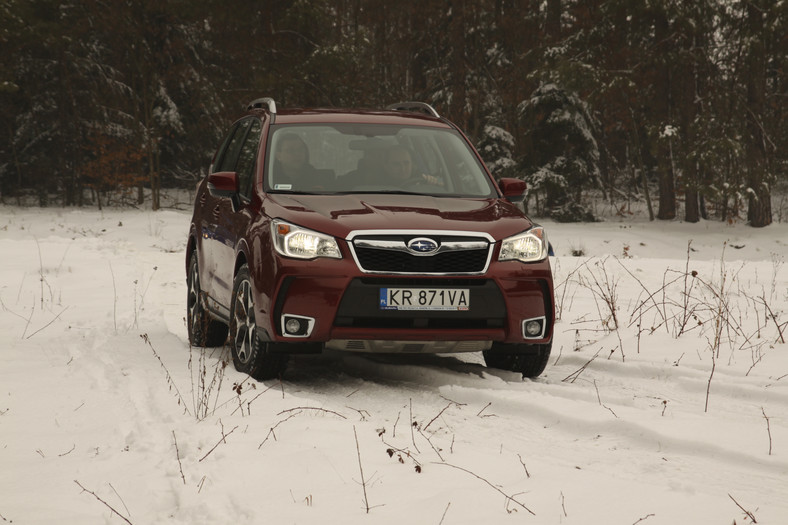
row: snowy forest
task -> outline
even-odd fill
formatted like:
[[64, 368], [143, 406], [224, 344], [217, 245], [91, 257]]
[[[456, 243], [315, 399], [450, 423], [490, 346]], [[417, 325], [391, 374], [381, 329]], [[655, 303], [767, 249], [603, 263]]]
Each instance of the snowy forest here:
[[647, 208], [652, 219], [697, 222], [702, 219], [747, 223], [757, 228], [785, 218], [788, 177], [788, 75], [788, 3], [784, 0], [428, 0], [275, 0], [226, 2], [214, 0], [5, 0], [0, 8], [0, 196], [3, 203], [66, 206], [146, 205], [159, 210], [162, 188], [192, 187], [206, 172], [219, 139], [252, 98], [272, 96], [280, 107], [380, 107], [403, 100], [426, 101], [466, 132], [495, 176], [520, 177], [528, 182], [528, 213], [561, 221], [594, 220], [589, 198], [600, 198], [623, 211], [634, 201]]

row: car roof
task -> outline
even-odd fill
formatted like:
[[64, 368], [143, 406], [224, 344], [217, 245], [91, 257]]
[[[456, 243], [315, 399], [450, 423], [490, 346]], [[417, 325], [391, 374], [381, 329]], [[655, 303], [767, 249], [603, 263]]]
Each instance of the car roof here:
[[[282, 108], [276, 110], [273, 123], [278, 124], [314, 124], [329, 123], [333, 124], [342, 123], [405, 125], [412, 125], [453, 129], [452, 125], [445, 119], [414, 111], [366, 109], [330, 108]], [[258, 114], [269, 113], [264, 108], [252, 108], [248, 114]]]

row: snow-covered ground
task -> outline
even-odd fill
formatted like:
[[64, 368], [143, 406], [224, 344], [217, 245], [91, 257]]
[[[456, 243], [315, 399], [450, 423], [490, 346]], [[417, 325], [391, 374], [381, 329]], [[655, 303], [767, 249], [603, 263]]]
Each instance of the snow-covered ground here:
[[515, 374], [485, 369], [480, 355], [376, 357], [332, 353], [293, 359], [285, 382], [255, 383], [226, 366], [223, 351], [190, 349], [186, 336], [184, 251], [189, 212], [171, 211], [25, 209], [1, 206], [0, 215], [0, 524], [237, 524], [244, 523], [441, 524], [518, 523], [551, 524], [788, 524], [788, 347], [779, 336], [788, 337], [788, 224], [756, 230], [742, 225], [653, 223], [637, 219], [578, 225], [544, 223], [558, 254], [553, 260], [559, 316], [551, 363], [538, 381], [522, 380]]

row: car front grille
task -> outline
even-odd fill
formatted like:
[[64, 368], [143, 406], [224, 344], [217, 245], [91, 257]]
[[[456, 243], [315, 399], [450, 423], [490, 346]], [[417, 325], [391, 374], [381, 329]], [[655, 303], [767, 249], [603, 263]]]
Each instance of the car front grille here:
[[354, 238], [350, 245], [359, 268], [365, 273], [423, 274], [444, 275], [469, 274], [478, 275], [486, 272], [493, 246], [488, 239], [483, 237], [448, 235], [426, 235], [440, 246], [434, 254], [422, 254], [410, 252], [407, 247], [411, 240], [426, 236], [412, 234], [408, 235], [365, 235]]

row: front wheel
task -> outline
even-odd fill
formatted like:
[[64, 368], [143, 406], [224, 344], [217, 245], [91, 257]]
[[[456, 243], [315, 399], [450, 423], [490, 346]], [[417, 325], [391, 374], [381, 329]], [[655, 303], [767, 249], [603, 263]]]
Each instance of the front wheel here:
[[491, 349], [483, 352], [485, 362], [488, 367], [501, 369], [521, 373], [524, 378], [537, 378], [545, 369], [551, 353], [552, 342], [545, 344], [512, 344], [494, 343]]
[[233, 293], [230, 320], [230, 337], [231, 351], [235, 368], [240, 372], [245, 373], [258, 380], [272, 379], [280, 377], [284, 371], [287, 363], [287, 355], [269, 352], [267, 343], [259, 339], [257, 331], [252, 285], [248, 267], [245, 263], [239, 270], [234, 280]]

